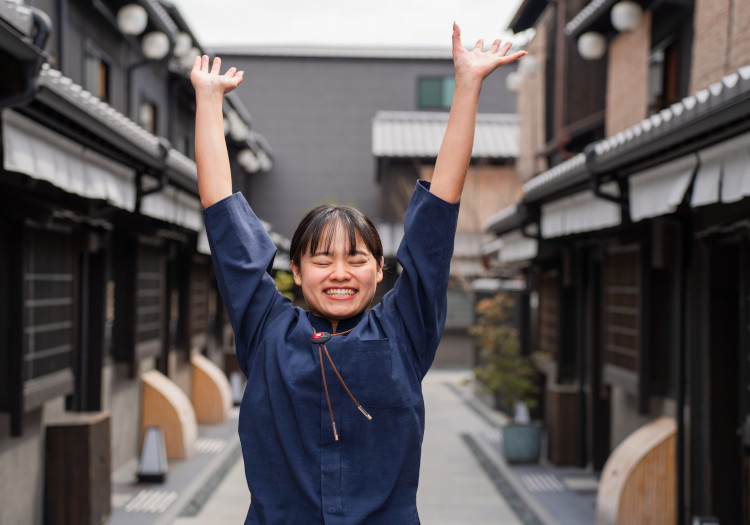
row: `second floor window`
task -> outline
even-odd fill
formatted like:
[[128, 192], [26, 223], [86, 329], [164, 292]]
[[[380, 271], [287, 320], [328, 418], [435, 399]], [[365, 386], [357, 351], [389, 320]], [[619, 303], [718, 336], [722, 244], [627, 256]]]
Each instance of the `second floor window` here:
[[84, 59], [83, 84], [84, 89], [85, 89], [97, 97], [104, 101], [109, 101], [109, 74], [110, 69], [108, 64], [102, 57], [91, 51], [86, 51]]
[[453, 95], [455, 88], [455, 83], [453, 77], [424, 77], [419, 79], [418, 88], [418, 109], [450, 110]]
[[155, 104], [144, 99], [139, 105], [138, 116], [138, 122], [141, 127], [152, 134], [156, 135], [156, 121], [157, 109]]

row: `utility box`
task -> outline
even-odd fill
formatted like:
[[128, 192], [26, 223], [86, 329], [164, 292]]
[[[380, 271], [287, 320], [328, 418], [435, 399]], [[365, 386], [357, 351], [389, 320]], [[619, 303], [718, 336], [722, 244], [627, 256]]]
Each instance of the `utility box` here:
[[70, 413], [47, 424], [46, 433], [45, 519], [45, 523], [65, 525], [100, 525], [106, 523], [111, 511], [111, 446], [110, 415], [107, 411], [93, 413]]

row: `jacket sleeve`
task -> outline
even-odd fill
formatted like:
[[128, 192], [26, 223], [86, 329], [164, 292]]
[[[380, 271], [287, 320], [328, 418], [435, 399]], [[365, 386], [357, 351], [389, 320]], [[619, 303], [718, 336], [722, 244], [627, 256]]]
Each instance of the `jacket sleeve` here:
[[447, 293], [459, 205], [446, 202], [430, 193], [428, 182], [419, 181], [413, 194], [405, 218], [404, 235], [397, 253], [397, 258], [403, 270], [392, 290], [381, 301], [384, 311], [397, 311], [403, 331], [417, 361], [419, 372], [423, 376], [432, 364], [445, 325], [447, 305]]
[[262, 336], [266, 323], [282, 310], [292, 308], [291, 302], [280, 294], [270, 273], [276, 252], [276, 248], [262, 225], [241, 193], [235, 193], [204, 210], [204, 220], [219, 290], [235, 333], [235, 344], [239, 364], [244, 373], [248, 376], [253, 351]]

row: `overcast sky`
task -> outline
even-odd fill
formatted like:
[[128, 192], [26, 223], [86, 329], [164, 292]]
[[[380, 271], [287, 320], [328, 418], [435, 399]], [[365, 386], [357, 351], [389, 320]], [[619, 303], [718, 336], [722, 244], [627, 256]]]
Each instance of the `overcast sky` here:
[[206, 47], [257, 45], [284, 46], [288, 45], [329, 46], [344, 46], [449, 47], [452, 21], [458, 22], [462, 30], [464, 45], [474, 44], [479, 37], [488, 42], [498, 37], [509, 38], [507, 27], [522, 0], [263, 0], [171, 0], [179, 9], [202, 45]]

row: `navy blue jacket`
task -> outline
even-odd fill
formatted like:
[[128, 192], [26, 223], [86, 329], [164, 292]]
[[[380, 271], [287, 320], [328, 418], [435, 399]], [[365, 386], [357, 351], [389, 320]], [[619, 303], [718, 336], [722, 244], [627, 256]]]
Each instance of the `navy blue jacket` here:
[[331, 323], [294, 306], [278, 292], [269, 273], [277, 249], [241, 194], [235, 194], [203, 210], [219, 289], [235, 332], [237, 359], [248, 380], [240, 411], [239, 431], [251, 501], [246, 524], [331, 524], [406, 525], [418, 523], [416, 498], [424, 424], [424, 406], [420, 382], [432, 363], [445, 322], [447, 286], [459, 205], [447, 203], [430, 193], [428, 183], [421, 182], [416, 185], [405, 219], [405, 231], [397, 256], [403, 270], [392, 290], [371, 310], [339, 322], [337, 332], [355, 329], [347, 334], [333, 337], [326, 345], [347, 386], [373, 418], [370, 422], [357, 410], [326, 360], [326, 379], [340, 440], [334, 441], [322, 379], [317, 346], [310, 339], [315, 330], [331, 332]]

